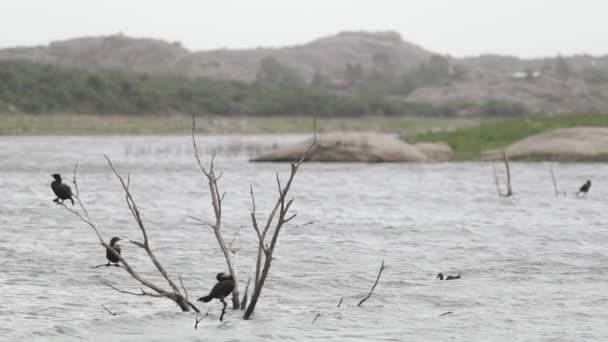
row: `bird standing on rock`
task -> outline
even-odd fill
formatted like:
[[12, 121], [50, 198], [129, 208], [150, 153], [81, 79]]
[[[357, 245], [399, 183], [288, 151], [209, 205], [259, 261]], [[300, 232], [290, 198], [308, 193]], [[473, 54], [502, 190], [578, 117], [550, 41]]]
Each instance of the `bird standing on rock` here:
[[224, 298], [228, 296], [234, 289], [235, 285], [233, 277], [224, 273], [218, 273], [216, 277], [218, 281], [209, 294], [209, 295], [199, 298], [198, 301], [206, 302], [210, 302], [211, 300], [215, 298], [219, 299], [224, 304]]
[[439, 272], [436, 278], [437, 279], [442, 280], [449, 280], [460, 279], [460, 274], [454, 275], [449, 275], [444, 279], [444, 277], [443, 273]]
[[[57, 174], [53, 174], [54, 175], [50, 175], [55, 179], [51, 184], [52, 189], [57, 198], [52, 201], [58, 204], [63, 204], [64, 200], [69, 199], [74, 206], [74, 201], [72, 197], [72, 192], [70, 187], [66, 184], [62, 183], [61, 175]], [[58, 201], [61, 200], [61, 202]]]
[[588, 192], [591, 186], [591, 182], [592, 181], [588, 180], [580, 187], [578, 194], [577, 192], [577, 196], [582, 193], [584, 197]]
[[[110, 246], [115, 250], [113, 252], [111, 248], [106, 248], [106, 257], [108, 260], [108, 262], [106, 266], [110, 266], [112, 264], [110, 263], [118, 264], [120, 260], [118, 256], [119, 255], [121, 254], [121, 249], [117, 242], [121, 240], [119, 237], [113, 237], [110, 242]], [[118, 255], [115, 254], [117, 253]]]

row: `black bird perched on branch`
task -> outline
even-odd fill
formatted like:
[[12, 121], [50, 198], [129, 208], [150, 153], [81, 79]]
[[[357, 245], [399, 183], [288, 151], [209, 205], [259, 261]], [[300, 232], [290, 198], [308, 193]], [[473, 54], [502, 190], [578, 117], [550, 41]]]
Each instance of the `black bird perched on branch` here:
[[62, 205], [64, 200], [69, 199], [74, 206], [74, 201], [72, 197], [72, 192], [70, 187], [66, 184], [62, 183], [61, 175], [57, 174], [53, 174], [54, 175], [50, 175], [55, 179], [51, 184], [52, 189], [57, 198], [52, 200], [58, 204], [60, 204], [59, 200], [61, 200]]
[[449, 280], [460, 279], [460, 274], [454, 275], [455, 276], [449, 275], [444, 279], [444, 277], [443, 273], [439, 272], [436, 278], [436, 279], [443, 280]]
[[232, 276], [224, 273], [218, 273], [216, 277], [218, 281], [209, 294], [209, 295], [199, 298], [198, 301], [206, 302], [210, 302], [212, 299], [216, 298], [223, 302], [224, 302], [224, 298], [228, 296], [233, 290], [235, 286], [234, 280]]
[[[117, 264], [120, 262], [119, 258], [110, 248], [106, 248], [106, 257], [108, 260], [108, 264], [105, 266], [108, 266], [112, 263]], [[113, 237], [110, 242], [110, 246], [114, 249], [116, 253], [120, 255], [121, 253], [121, 249], [117, 242], [121, 240], [119, 237]]]
[[591, 186], [591, 182], [592, 181], [588, 180], [580, 187], [578, 194], [577, 192], [577, 196], [582, 193], [584, 195], [586, 195], [588, 192]]

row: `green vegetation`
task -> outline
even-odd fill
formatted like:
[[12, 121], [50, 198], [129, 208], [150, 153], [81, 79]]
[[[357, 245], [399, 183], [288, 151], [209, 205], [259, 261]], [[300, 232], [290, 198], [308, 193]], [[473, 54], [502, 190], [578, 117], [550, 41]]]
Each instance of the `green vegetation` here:
[[[0, 135], [54, 135], [75, 134], [79, 135], [102, 134], [188, 134], [191, 126], [191, 117], [184, 115], [162, 116], [144, 116], [108, 114], [100, 115], [78, 114], [55, 114], [47, 115], [0, 113]], [[324, 118], [317, 120], [320, 132], [331, 131], [360, 131], [399, 132], [406, 133], [410, 136], [431, 130], [444, 130], [475, 125], [479, 121], [475, 119], [448, 118], [387, 117], [372, 116], [364, 116], [355, 118]], [[203, 134], [222, 134], [287, 133], [309, 133], [312, 128], [312, 118], [303, 116], [297, 117], [286, 116], [256, 117], [233, 116], [229, 117], [209, 116], [198, 116], [197, 121], [197, 131]]]
[[577, 114], [547, 117], [534, 116], [504, 120], [496, 120], [482, 121], [478, 126], [461, 128], [451, 131], [428, 132], [411, 137], [404, 137], [409, 140], [435, 142], [445, 142], [453, 148], [456, 160], [477, 159], [483, 150], [495, 149], [504, 147], [528, 136], [540, 133], [550, 129], [581, 126], [608, 127], [608, 113], [598, 113], [596, 114]]
[[146, 114], [209, 114], [227, 116], [281, 116], [304, 115], [353, 117], [371, 115], [401, 116], [405, 115], [444, 116], [449, 113], [449, 108], [436, 107], [432, 105], [406, 102], [398, 98], [377, 94], [338, 94], [333, 91], [309, 85], [299, 85], [289, 76], [290, 72], [272, 59], [267, 59], [256, 83], [248, 84], [232, 81], [222, 81], [203, 78], [188, 78], [173, 76], [154, 76], [114, 70], [89, 70], [71, 69], [22, 61], [0, 61], [0, 112], [43, 113], [73, 113], [106, 114], [119, 113], [139, 115]]

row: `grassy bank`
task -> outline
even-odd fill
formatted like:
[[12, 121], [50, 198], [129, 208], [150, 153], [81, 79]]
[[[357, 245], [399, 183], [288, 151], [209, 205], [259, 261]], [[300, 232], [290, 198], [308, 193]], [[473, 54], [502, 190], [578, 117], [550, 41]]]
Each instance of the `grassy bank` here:
[[608, 113], [597, 113], [595, 114], [581, 114], [563, 115], [551, 117], [534, 116], [504, 120], [483, 121], [478, 125], [456, 129], [452, 131], [432, 132], [421, 133], [412, 137], [403, 137], [407, 140], [435, 142], [445, 142], [453, 148], [455, 153], [454, 158], [458, 160], [477, 159], [483, 150], [494, 149], [504, 147], [521, 139], [551, 129], [581, 126], [598, 127], [608, 127]]
[[[116, 134], [120, 135], [143, 134], [187, 134], [191, 126], [191, 117], [186, 115], [158, 116], [110, 115], [56, 114], [35, 115], [29, 114], [0, 114], [0, 135], [95, 135]], [[400, 117], [364, 116], [351, 118], [318, 118], [318, 127], [321, 132], [341, 130], [346, 131], [366, 131], [391, 132], [411, 136], [427, 131], [450, 130], [477, 124], [478, 119]], [[275, 116], [269, 117], [234, 117], [200, 116], [197, 120], [197, 128], [200, 133], [217, 134], [291, 133], [303, 133], [312, 131], [312, 117], [304, 117]]]

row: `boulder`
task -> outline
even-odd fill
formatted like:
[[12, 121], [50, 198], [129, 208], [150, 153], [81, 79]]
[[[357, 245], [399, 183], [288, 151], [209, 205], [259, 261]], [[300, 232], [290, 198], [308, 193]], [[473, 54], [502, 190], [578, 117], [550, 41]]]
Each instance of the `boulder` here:
[[[308, 154], [306, 160], [310, 161], [331, 162], [425, 162], [443, 160], [447, 154], [446, 146], [433, 146], [436, 144], [426, 144], [411, 145], [402, 141], [395, 137], [387, 134], [350, 132], [336, 132], [318, 135], [316, 145]], [[252, 161], [289, 161], [299, 158], [308, 148], [312, 142], [312, 138], [262, 154], [252, 159]]]
[[[608, 128], [596, 127], [574, 127], [572, 128], [564, 128], [551, 130], [527, 137], [512, 144], [505, 149], [510, 159], [529, 160], [585, 161], [608, 160]], [[482, 159], [491, 160], [502, 159], [502, 149], [485, 151], [482, 155]]]

